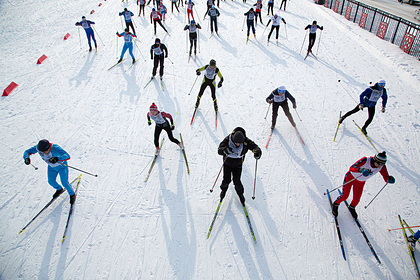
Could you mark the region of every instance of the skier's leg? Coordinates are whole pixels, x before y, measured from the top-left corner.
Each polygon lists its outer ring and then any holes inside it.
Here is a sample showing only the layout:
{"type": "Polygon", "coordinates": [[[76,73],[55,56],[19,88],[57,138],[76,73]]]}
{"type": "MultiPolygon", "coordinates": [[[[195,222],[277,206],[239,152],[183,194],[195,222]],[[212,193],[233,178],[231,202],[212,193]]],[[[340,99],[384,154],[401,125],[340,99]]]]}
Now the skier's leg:
{"type": "Polygon", "coordinates": [[[366,129],[372,121],[374,117],[375,113],[375,106],[371,107],[366,108],[368,109],[368,118],[365,123],[362,129],[366,130],[366,129]]]}
{"type": "Polygon", "coordinates": [[[289,121],[292,125],[294,128],[296,125],[290,112],[287,101],[284,101],[281,105],[283,110],[285,114],[289,120],[289,121]]]}
{"type": "Polygon", "coordinates": [[[157,125],[155,126],[154,139],[154,143],[157,150],[159,147],[159,137],[161,133],[162,129],[162,127],[160,127],[157,125]]]}
{"type": "Polygon", "coordinates": [[[353,175],[349,172],[347,172],[344,179],[343,184],[343,190],[342,195],[337,198],[334,203],[337,204],[339,204],[348,198],[353,184],[353,182],[355,182],[353,175]],[[351,181],[352,179],[353,181],[351,181]]]}
{"type": "Polygon", "coordinates": [[[360,111],[359,105],[357,105],[354,109],[348,112],[344,115],[341,117],[340,121],[341,121],[340,123],[346,118],[351,115],[359,111],[360,111]]]}
{"type": "Polygon", "coordinates": [[[279,103],[273,102],[272,107],[273,105],[272,110],[272,122],[271,129],[275,129],[273,128],[275,127],[278,113],[279,103]]]}
{"type": "Polygon", "coordinates": [[[50,166],[48,166],[47,171],[48,182],[54,189],[59,190],[63,187],[57,183],[56,179],[58,175],[58,167],[54,168],[50,166]]]}
{"type": "Polygon", "coordinates": [[[169,123],[167,123],[167,126],[163,128],[166,131],[169,138],[171,142],[178,144],[181,142],[175,138],[174,137],[171,129],[169,123]]]}
{"type": "Polygon", "coordinates": [[[244,205],[245,201],[244,194],[244,188],[241,181],[242,165],[239,166],[233,169],[233,181],[235,188],[236,191],[242,204],[244,205]]]}
{"type": "Polygon", "coordinates": [[[73,195],[74,195],[75,192],[74,191],[68,180],[68,172],[69,174],[68,167],[66,166],[60,166],[58,173],[60,175],[60,179],[62,184],[67,191],[70,196],[73,195]]]}

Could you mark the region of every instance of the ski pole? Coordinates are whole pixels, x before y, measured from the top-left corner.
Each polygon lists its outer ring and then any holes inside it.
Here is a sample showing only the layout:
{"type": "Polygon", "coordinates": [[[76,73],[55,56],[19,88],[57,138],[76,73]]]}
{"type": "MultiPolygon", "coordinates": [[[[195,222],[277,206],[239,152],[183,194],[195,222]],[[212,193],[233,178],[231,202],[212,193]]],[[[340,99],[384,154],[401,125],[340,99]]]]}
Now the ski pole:
{"type": "Polygon", "coordinates": [[[320,36],[318,42],[317,50],[317,54],[318,56],[319,47],[321,39],[322,34],[322,30],[321,29],[320,36]]]}
{"type": "Polygon", "coordinates": [[[194,86],[199,76],[196,76],[196,78],[188,94],[189,96],[190,94],[191,93],[194,86]]]}
{"type": "Polygon", "coordinates": [[[306,39],[307,34],[309,33],[307,32],[306,31],[304,39],[302,43],[302,44],[300,51],[300,55],[303,48],[304,43],[306,39]]]}
{"type": "Polygon", "coordinates": [[[413,226],[400,228],[390,229],[388,229],[388,231],[392,231],[402,229],[407,229],[420,227],[420,225],[416,226],[413,226]]]}
{"type": "Polygon", "coordinates": [[[226,156],[225,160],[224,160],[219,172],[215,181],[212,188],[211,187],[210,192],[213,192],[213,190],[220,174],[224,166],[224,164],[226,160],[228,157],[226,156]]]}
{"type": "Polygon", "coordinates": [[[242,30],[243,32],[245,23],[246,19],[246,16],[244,16],[244,19],[242,28],[241,32],[242,30]]]}
{"type": "Polygon", "coordinates": [[[81,42],[80,29],[80,27],[78,27],[79,43],[80,47],[80,49],[82,49],[81,42]]]}
{"type": "Polygon", "coordinates": [[[257,167],[258,159],[256,159],[255,171],[254,182],[254,187],[252,200],[253,199],[254,201],[255,197],[256,181],[257,171],[257,167]]]}
{"type": "Polygon", "coordinates": [[[165,57],[173,64],[174,64],[172,60],[168,57],[165,57]]]}
{"type": "Polygon", "coordinates": [[[300,121],[302,121],[302,120],[299,115],[297,109],[295,107],[295,111],[300,121]]]}
{"type": "Polygon", "coordinates": [[[31,166],[36,170],[38,170],[38,167],[34,166],[31,162],[31,166]]]}
{"type": "Polygon", "coordinates": [[[97,35],[98,35],[98,37],[100,40],[103,46],[105,46],[105,45],[102,40],[99,34],[93,25],[92,26],[92,27],[97,35]]]}
{"type": "Polygon", "coordinates": [[[387,185],[389,183],[387,182],[375,196],[368,204],[368,205],[364,207],[366,210],[367,208],[376,198],[387,185]]]}
{"type": "Polygon", "coordinates": [[[186,53],[188,53],[188,34],[186,31],[186,53]]]}
{"type": "MultiPolygon", "coordinates": [[[[359,177],[354,178],[351,180],[337,187],[330,191],[328,192],[331,193],[336,190],[353,181],[362,176],[364,175],[362,174],[358,176],[359,177]]],[[[325,195],[327,195],[326,191],[324,194],[325,195]]]]}
{"type": "Polygon", "coordinates": [[[271,105],[271,104],[270,102],[265,116],[264,119],[266,119],[271,105]]]}
{"type": "Polygon", "coordinates": [[[138,50],[145,62],[146,62],[146,60],[142,53],[141,52],[138,46],[137,45],[135,40],[132,41],[134,42],[136,47],[137,47],[138,50]]]}
{"type": "Polygon", "coordinates": [[[118,35],[116,38],[116,57],[118,60],[118,35]]]}
{"type": "Polygon", "coordinates": [[[60,165],[66,166],[68,167],[82,172],[95,177],[98,177],[98,175],[93,174],[77,168],[67,165],[66,165],[62,163],[58,162],[60,165]]]}
{"type": "Polygon", "coordinates": [[[286,40],[288,40],[287,30],[287,26],[285,23],[285,28],[286,40]]]}
{"type": "Polygon", "coordinates": [[[267,24],[264,30],[262,35],[264,35],[264,34],[266,30],[268,25],[267,24]]]}
{"type": "Polygon", "coordinates": [[[123,32],[124,30],[123,21],[121,17],[120,16],[120,21],[122,26],[123,32]]]}
{"type": "Polygon", "coordinates": [[[200,43],[199,38],[199,29],[197,29],[197,42],[199,50],[199,54],[200,52],[200,44],[199,41],[200,43]]]}

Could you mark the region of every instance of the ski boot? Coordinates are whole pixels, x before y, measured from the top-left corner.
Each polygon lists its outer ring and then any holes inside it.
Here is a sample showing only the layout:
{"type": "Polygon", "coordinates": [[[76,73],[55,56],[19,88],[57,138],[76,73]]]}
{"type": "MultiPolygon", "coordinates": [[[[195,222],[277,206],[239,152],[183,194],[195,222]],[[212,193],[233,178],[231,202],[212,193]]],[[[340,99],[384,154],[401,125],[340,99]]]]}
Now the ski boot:
{"type": "Polygon", "coordinates": [[[354,219],[357,219],[358,217],[358,215],[355,209],[355,206],[354,208],[351,204],[348,208],[350,212],[354,219]]]}
{"type": "Polygon", "coordinates": [[[56,191],[53,195],[53,199],[54,199],[61,195],[64,191],[64,190],[62,187],[60,190],[56,190],[56,191]]]}
{"type": "Polygon", "coordinates": [[[76,199],[76,194],[74,194],[70,196],[70,203],[71,205],[74,204],[74,203],[76,199]]]}

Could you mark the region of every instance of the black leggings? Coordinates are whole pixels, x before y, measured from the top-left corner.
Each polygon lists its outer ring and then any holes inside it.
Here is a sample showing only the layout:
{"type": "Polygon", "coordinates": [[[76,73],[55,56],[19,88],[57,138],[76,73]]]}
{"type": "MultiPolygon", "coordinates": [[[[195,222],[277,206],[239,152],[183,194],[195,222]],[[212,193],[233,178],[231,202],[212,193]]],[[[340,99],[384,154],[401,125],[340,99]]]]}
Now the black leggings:
{"type": "Polygon", "coordinates": [[[222,183],[220,187],[223,191],[227,190],[231,181],[233,176],[233,181],[235,188],[236,191],[239,196],[243,195],[244,191],[244,190],[243,186],[241,182],[242,164],[236,167],[231,167],[225,164],[223,168],[223,179],[222,183]]]}
{"type": "Polygon", "coordinates": [[[276,39],[278,39],[279,31],[279,26],[276,26],[272,25],[272,27],[270,31],[268,36],[268,40],[270,39],[271,35],[275,28],[276,32],[276,39]]]}
{"type": "MultiPolygon", "coordinates": [[[[368,111],[368,118],[365,123],[363,127],[365,129],[369,126],[373,119],[375,114],[375,106],[371,107],[367,107],[368,111]]],[[[342,120],[343,120],[349,116],[359,111],[360,111],[359,105],[357,105],[354,109],[346,113],[342,118],[342,120]]]]}
{"type": "Polygon", "coordinates": [[[165,130],[167,133],[170,140],[171,141],[177,144],[181,143],[177,140],[177,139],[173,137],[173,134],[168,122],[167,122],[162,125],[156,125],[155,128],[154,139],[154,143],[157,148],[159,147],[159,137],[161,133],[162,130],[165,130]]]}
{"type": "Polygon", "coordinates": [[[275,127],[278,113],[279,106],[281,106],[285,114],[289,120],[293,127],[295,127],[295,123],[289,109],[287,101],[283,101],[285,102],[278,103],[274,102],[273,104],[272,119],[272,128],[274,128],[275,127]]]}

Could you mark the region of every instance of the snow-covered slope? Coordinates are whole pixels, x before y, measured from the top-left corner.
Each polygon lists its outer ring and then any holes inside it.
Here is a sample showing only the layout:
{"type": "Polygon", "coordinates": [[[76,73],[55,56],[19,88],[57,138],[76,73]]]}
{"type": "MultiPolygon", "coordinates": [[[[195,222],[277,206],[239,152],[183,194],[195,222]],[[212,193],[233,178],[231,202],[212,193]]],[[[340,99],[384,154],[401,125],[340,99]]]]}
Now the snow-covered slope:
{"type": "MultiPolygon", "coordinates": [[[[13,80],[20,86],[9,96],[1,98],[0,107],[0,229],[0,279],[378,279],[416,279],[401,232],[386,230],[400,226],[396,215],[401,214],[409,224],[418,224],[420,132],[418,89],[420,85],[418,61],[402,52],[397,46],[385,42],[331,11],[307,1],[290,1],[286,12],[279,12],[288,24],[281,26],[279,44],[265,44],[269,29],[257,24],[257,40],[251,37],[247,45],[242,15],[255,3],[238,1],[220,2],[219,37],[210,37],[208,18],[204,21],[205,1],[196,2],[196,19],[202,26],[197,60],[188,63],[184,12],[171,14],[169,1],[165,2],[169,12],[165,23],[171,35],[167,35],[158,26],[158,37],[168,46],[170,60],[165,60],[164,92],[156,82],[143,89],[151,75],[152,67],[149,50],[154,41],[153,28],[148,17],[135,17],[136,30],[140,40],[135,48],[136,65],[127,71],[131,59],[107,72],[121,51],[122,39],[116,40],[115,32],[123,29],[118,13],[126,7],[137,14],[137,5],[132,1],[0,1],[2,24],[0,35],[0,84],[3,89],[13,80]],[[360,93],[379,79],[386,79],[389,98],[386,113],[377,112],[368,132],[378,150],[387,150],[388,170],[396,179],[396,184],[387,186],[369,208],[363,209],[385,183],[379,174],[367,182],[358,210],[360,220],[383,264],[377,263],[347,210],[341,205],[339,217],[348,261],[342,259],[328,200],[324,191],[340,185],[349,166],[363,156],[375,155],[375,151],[351,120],[362,125],[368,115],[365,111],[355,114],[340,127],[336,141],[332,142],[340,110],[345,112],[355,107],[360,93]],[[31,159],[37,170],[23,163],[22,152],[44,138],[58,144],[71,154],[70,165],[99,175],[97,178],[84,174],[66,240],[60,244],[69,208],[68,197],[66,193],[20,235],[15,235],[49,200],[54,191],[47,183],[46,166],[36,154],[31,159]],[[240,203],[231,185],[208,240],[207,233],[219,200],[219,180],[213,193],[209,192],[223,163],[217,152],[218,143],[237,126],[242,126],[264,152],[257,168],[256,199],[252,200],[256,160],[249,154],[245,159],[242,176],[248,210],[257,240],[254,244],[240,203]],[[147,126],[146,114],[152,102],[175,117],[175,137],[183,135],[191,171],[187,174],[182,154],[176,145],[166,139],[161,154],[148,181],[143,183],[154,153],[153,126],[147,126]],[[297,111],[291,111],[306,145],[302,145],[294,130],[281,111],[268,149],[264,148],[269,132],[271,113],[264,119],[268,106],[264,99],[279,85],[285,85],[297,101],[297,111]],[[209,89],[204,94],[193,125],[190,122],[202,75],[188,95],[196,77],[194,70],[208,63],[214,57],[226,81],[217,92],[220,113],[217,130],[209,89]],[[317,37],[318,60],[302,57],[308,41],[303,28],[314,20],[325,28],[317,37]],[[95,23],[99,53],[88,53],[85,34],[73,25],[84,15],[95,23]],[[49,57],[42,65],[35,65],[42,53],[49,57]],[[67,41],[62,39],[68,31],[71,35],[67,41]]],[[[70,169],[70,179],[81,173],[70,169]]],[[[265,6],[263,12],[264,24],[268,21],[265,6]]]]}

